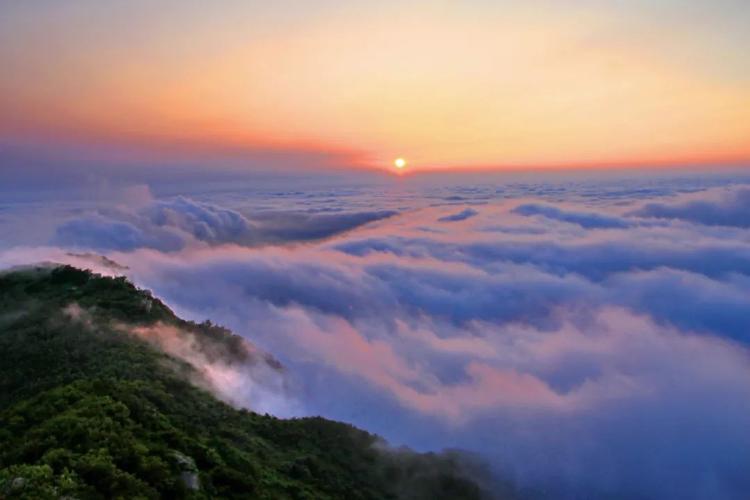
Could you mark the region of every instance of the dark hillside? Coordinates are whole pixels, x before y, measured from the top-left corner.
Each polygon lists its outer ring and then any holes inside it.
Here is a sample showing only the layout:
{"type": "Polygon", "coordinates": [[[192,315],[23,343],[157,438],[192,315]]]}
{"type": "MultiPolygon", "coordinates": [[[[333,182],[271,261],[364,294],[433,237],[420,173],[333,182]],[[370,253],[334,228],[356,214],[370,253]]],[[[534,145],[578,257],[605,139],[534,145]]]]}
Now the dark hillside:
{"type": "Polygon", "coordinates": [[[30,268],[0,273],[0,498],[348,498],[479,498],[481,489],[464,475],[458,455],[383,451],[377,437],[348,425],[319,418],[283,420],[233,408],[190,382],[196,375],[194,367],[127,333],[127,327],[167,324],[198,337],[214,354],[239,363],[252,360],[243,340],[225,329],[208,323],[198,324],[179,319],[162,302],[122,278],[107,278],[67,266],[30,268]]]}

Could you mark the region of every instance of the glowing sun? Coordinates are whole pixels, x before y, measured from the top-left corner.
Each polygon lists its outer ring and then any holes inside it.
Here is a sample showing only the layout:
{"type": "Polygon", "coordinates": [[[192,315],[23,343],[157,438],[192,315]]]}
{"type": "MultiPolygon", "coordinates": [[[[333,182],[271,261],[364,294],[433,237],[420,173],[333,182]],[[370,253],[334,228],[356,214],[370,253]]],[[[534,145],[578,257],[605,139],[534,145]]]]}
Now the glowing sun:
{"type": "Polygon", "coordinates": [[[394,164],[396,168],[401,169],[403,169],[406,165],[406,160],[402,158],[398,158],[394,160],[394,164]]]}

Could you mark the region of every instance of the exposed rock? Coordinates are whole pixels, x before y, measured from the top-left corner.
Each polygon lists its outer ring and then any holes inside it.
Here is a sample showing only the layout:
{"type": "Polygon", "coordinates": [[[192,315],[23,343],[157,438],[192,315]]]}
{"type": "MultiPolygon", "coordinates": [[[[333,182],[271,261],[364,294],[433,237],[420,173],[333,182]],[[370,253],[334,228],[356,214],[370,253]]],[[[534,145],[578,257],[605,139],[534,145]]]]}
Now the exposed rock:
{"type": "Polygon", "coordinates": [[[197,473],[195,472],[183,471],[180,476],[183,483],[187,489],[192,490],[200,490],[200,481],[197,473]]]}
{"type": "Polygon", "coordinates": [[[24,477],[14,477],[10,483],[9,490],[11,492],[18,492],[24,489],[26,485],[27,481],[24,477]]]}
{"type": "Polygon", "coordinates": [[[171,453],[181,471],[180,477],[187,489],[192,490],[200,490],[200,481],[197,467],[193,458],[186,455],[175,450],[171,453]]]}

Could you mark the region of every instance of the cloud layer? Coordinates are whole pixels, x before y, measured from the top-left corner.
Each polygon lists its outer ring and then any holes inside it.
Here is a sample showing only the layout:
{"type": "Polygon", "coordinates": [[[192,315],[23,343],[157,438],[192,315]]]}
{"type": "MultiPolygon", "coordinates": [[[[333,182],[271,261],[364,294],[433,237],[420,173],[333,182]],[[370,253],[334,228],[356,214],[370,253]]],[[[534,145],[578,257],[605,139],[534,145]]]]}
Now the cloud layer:
{"type": "MultiPolygon", "coordinates": [[[[336,197],[336,211],[250,211],[217,198],[213,203],[188,199],[146,200],[141,206],[82,215],[60,225],[53,243],[64,248],[14,249],[0,253],[0,266],[43,257],[100,267],[102,262],[67,252],[68,247],[108,249],[107,256],[128,269],[108,267],[108,272],[124,272],[165,299],[184,317],[220,321],[280,359],[295,380],[300,411],[349,421],[402,443],[425,449],[460,447],[481,453],[499,471],[564,498],[601,497],[633,498],[742,499],[750,487],[746,472],[750,464],[750,313],[750,231],[741,216],[749,188],[742,186],[716,187],[708,177],[704,189],[670,190],[634,183],[600,187],[538,184],[492,187],[458,186],[423,192],[420,204],[400,208],[398,217],[389,217],[401,201],[373,203],[369,210],[350,206],[343,196],[336,197]]],[[[228,393],[242,390],[227,382],[228,393]]]]}
{"type": "Polygon", "coordinates": [[[326,237],[355,228],[363,224],[395,215],[394,211],[385,210],[356,212],[336,214],[309,214],[290,212],[259,214],[252,220],[237,211],[179,196],[168,201],[150,200],[137,207],[120,206],[73,218],[60,225],[56,231],[52,242],[58,245],[107,251],[116,250],[127,251],[145,247],[167,252],[179,250],[194,244],[216,245],[233,243],[247,246],[281,242],[312,240],[326,237]]]}
{"type": "Polygon", "coordinates": [[[750,187],[731,190],[714,192],[707,198],[702,194],[671,203],[657,202],[648,204],[639,210],[635,211],[635,215],[668,219],[679,219],[707,225],[720,226],[733,226],[745,228],[750,228],[750,187]]]}

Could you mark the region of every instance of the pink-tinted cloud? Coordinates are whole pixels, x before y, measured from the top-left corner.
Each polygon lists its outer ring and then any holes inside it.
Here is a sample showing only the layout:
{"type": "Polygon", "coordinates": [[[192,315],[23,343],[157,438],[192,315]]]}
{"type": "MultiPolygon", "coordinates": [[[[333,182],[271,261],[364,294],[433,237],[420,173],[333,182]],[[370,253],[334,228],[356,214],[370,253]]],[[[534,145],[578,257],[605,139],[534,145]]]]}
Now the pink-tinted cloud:
{"type": "MultiPolygon", "coordinates": [[[[287,365],[301,412],[349,420],[401,442],[425,448],[456,446],[481,452],[495,467],[515,471],[525,484],[546,485],[564,498],[601,497],[617,492],[627,497],[740,499],[749,486],[742,472],[750,462],[750,435],[745,424],[750,407],[750,298],[750,232],[739,224],[723,226],[684,217],[647,217],[633,212],[651,203],[680,206],[698,201],[717,207],[731,206],[743,187],[698,192],[678,201],[647,185],[578,187],[530,186],[518,188],[524,196],[510,196],[477,186],[438,192],[406,208],[373,195],[370,210],[399,208],[399,216],[379,219],[321,241],[292,239],[283,245],[261,245],[231,238],[197,238],[200,222],[219,220],[216,236],[233,227],[231,211],[251,221],[255,216],[245,206],[190,200],[145,200],[145,206],[177,211],[165,226],[191,236],[169,251],[153,243],[107,254],[125,268],[113,269],[106,261],[56,248],[19,248],[0,253],[0,264],[53,259],[124,273],[156,292],[185,317],[221,321],[287,365]],[[446,224],[438,220],[469,209],[477,214],[446,224]]],[[[242,382],[223,367],[207,363],[207,372],[230,396],[242,392],[242,382]]],[[[351,200],[327,192],[332,213],[346,212],[351,200]]],[[[189,343],[166,349],[189,348],[189,343]]]]}

